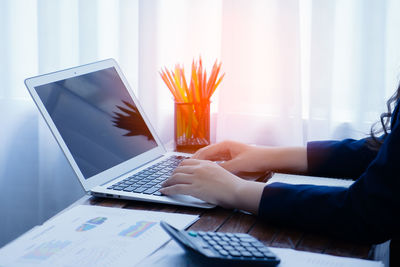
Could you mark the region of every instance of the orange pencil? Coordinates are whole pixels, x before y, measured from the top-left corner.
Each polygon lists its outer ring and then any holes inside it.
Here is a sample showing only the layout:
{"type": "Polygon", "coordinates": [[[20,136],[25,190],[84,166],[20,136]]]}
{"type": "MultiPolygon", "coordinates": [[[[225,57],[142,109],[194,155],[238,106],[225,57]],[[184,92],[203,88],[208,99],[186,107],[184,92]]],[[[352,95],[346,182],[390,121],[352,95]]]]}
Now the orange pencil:
{"type": "Polygon", "coordinates": [[[213,94],[220,83],[225,75],[225,72],[219,79],[213,88],[213,89],[211,93],[211,96],[213,94]]]}
{"type": "Polygon", "coordinates": [[[200,87],[198,78],[197,73],[197,67],[196,65],[198,64],[193,64],[192,67],[192,78],[194,85],[195,93],[197,101],[200,101],[200,94],[199,87],[200,87]]]}
{"type": "Polygon", "coordinates": [[[182,84],[184,91],[185,91],[189,102],[192,102],[193,101],[192,98],[193,97],[191,93],[189,91],[186,80],[184,74],[184,69],[183,66],[180,70],[180,75],[182,80],[182,84]]]}
{"type": "Polygon", "coordinates": [[[210,86],[207,93],[209,98],[210,97],[211,97],[213,93],[213,89],[215,84],[216,84],[216,80],[217,80],[221,65],[221,62],[216,68],[215,73],[213,79],[210,84],[210,86]]]}
{"type": "Polygon", "coordinates": [[[202,86],[203,84],[202,93],[202,98],[203,100],[206,99],[206,93],[207,77],[206,71],[205,69],[203,75],[203,79],[202,86]]]}
{"type": "Polygon", "coordinates": [[[206,91],[207,93],[207,99],[209,96],[209,92],[211,91],[210,87],[211,89],[214,79],[215,81],[214,75],[215,77],[216,67],[217,61],[215,61],[215,62],[212,69],[209,79],[208,79],[206,91]]]}
{"type": "Polygon", "coordinates": [[[176,64],[174,69],[169,70],[165,67],[159,72],[161,77],[171,92],[176,102],[189,102],[198,103],[205,100],[209,100],[221,82],[225,74],[219,77],[220,70],[222,62],[215,61],[208,77],[206,69],[203,69],[203,63],[200,55],[198,61],[192,60],[190,80],[186,81],[185,73],[183,65],[176,64]]]}
{"type": "Polygon", "coordinates": [[[169,89],[175,100],[176,102],[178,98],[175,93],[173,87],[172,89],[172,85],[169,82],[165,74],[163,74],[160,72],[159,72],[163,80],[169,89]]]}
{"type": "Polygon", "coordinates": [[[175,85],[168,77],[166,72],[163,72],[163,77],[164,81],[166,81],[167,87],[168,85],[171,91],[172,89],[172,94],[176,97],[178,97],[176,92],[175,85]]]}
{"type": "Polygon", "coordinates": [[[166,69],[165,68],[168,78],[169,76],[169,78],[171,82],[174,86],[175,91],[177,96],[178,96],[178,102],[184,102],[182,97],[177,88],[173,78],[172,77],[172,76],[168,70],[166,69]]]}

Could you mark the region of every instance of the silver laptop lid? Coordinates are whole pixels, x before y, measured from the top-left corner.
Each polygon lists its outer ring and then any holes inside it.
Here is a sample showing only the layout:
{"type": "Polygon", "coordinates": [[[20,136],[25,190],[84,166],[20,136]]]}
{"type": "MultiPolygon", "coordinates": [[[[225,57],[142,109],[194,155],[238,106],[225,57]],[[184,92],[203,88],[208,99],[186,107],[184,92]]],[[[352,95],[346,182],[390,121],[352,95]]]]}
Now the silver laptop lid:
{"type": "Polygon", "coordinates": [[[57,72],[26,79],[25,84],[57,141],[75,172],[83,187],[87,191],[96,186],[107,182],[162,155],[166,151],[150,124],[115,60],[106,60],[57,72]]]}

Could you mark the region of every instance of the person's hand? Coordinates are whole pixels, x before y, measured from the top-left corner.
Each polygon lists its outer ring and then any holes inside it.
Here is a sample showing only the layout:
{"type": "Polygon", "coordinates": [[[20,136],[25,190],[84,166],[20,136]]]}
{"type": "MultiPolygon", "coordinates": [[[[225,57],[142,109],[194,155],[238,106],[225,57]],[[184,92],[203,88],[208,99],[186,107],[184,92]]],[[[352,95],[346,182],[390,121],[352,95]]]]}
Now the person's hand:
{"type": "Polygon", "coordinates": [[[196,197],[210,203],[220,205],[227,208],[232,206],[231,200],[241,183],[241,179],[224,169],[214,162],[202,160],[189,159],[181,162],[181,163],[175,170],[172,176],[162,184],[164,188],[159,191],[166,195],[182,194],[189,195],[196,197]]]}
{"type": "Polygon", "coordinates": [[[268,148],[259,147],[247,145],[242,143],[231,141],[225,141],[220,143],[219,143],[208,146],[197,151],[192,157],[194,159],[198,159],[216,161],[221,161],[220,166],[233,173],[237,174],[240,172],[264,172],[269,171],[268,166],[268,148]]]}
{"type": "Polygon", "coordinates": [[[239,208],[257,213],[259,203],[265,184],[243,180],[223,168],[214,162],[203,160],[189,159],[181,162],[181,165],[176,168],[172,176],[168,180],[163,183],[163,188],[159,191],[166,195],[183,194],[192,196],[203,200],[210,203],[219,205],[226,208],[239,208]]]}

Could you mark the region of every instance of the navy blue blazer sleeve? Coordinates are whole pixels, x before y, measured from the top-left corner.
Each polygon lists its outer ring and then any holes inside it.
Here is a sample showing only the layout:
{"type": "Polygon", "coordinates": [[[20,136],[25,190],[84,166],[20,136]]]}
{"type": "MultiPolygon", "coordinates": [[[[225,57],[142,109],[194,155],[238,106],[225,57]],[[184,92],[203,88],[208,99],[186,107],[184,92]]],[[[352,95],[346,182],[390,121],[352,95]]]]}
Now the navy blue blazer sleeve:
{"type": "MultiPolygon", "coordinates": [[[[303,228],[315,231],[328,233],[338,236],[368,243],[379,243],[389,239],[399,238],[400,212],[400,126],[398,118],[398,105],[395,110],[396,118],[392,119],[392,128],[376,156],[363,171],[350,188],[304,185],[292,185],[281,183],[275,183],[265,186],[259,207],[259,216],[265,219],[279,223],[303,228]]],[[[346,173],[345,167],[352,168],[352,164],[348,164],[337,158],[338,163],[332,163],[328,164],[325,158],[320,165],[312,167],[315,174],[323,174],[326,168],[344,168],[336,173],[346,173]]],[[[357,158],[358,152],[352,153],[352,149],[345,146],[357,141],[344,141],[345,147],[343,151],[336,151],[335,155],[344,155],[346,151],[357,158]]],[[[354,165],[359,173],[368,160],[361,157],[362,164],[354,165]]],[[[333,150],[337,149],[333,144],[333,150]]],[[[320,156],[324,158],[325,154],[320,156]]]]}
{"type": "Polygon", "coordinates": [[[347,139],[340,141],[320,141],[308,142],[307,147],[308,175],[328,177],[336,177],[357,179],[365,170],[368,166],[377,155],[377,151],[371,148],[367,143],[367,138],[359,140],[347,139]]]}

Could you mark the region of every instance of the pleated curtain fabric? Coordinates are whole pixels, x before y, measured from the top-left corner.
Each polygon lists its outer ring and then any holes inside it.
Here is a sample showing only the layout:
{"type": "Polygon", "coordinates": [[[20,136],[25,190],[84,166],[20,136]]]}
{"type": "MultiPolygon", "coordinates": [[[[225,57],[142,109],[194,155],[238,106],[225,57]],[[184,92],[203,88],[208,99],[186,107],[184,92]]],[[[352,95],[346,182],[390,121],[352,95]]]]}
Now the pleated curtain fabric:
{"type": "Polygon", "coordinates": [[[163,141],[167,142],[173,139],[173,98],[157,72],[163,67],[181,63],[189,70],[193,59],[202,56],[205,68],[211,68],[216,58],[222,61],[222,71],[227,74],[211,101],[211,142],[229,139],[260,145],[304,145],[308,140],[354,137],[364,137],[371,125],[385,109],[385,100],[396,90],[400,73],[400,34],[400,2],[396,0],[339,0],[331,1],[309,0],[91,0],[2,0],[0,4],[0,118],[3,126],[0,131],[1,150],[0,155],[0,188],[9,188],[0,197],[0,208],[10,219],[0,221],[4,243],[60,210],[83,194],[68,164],[39,114],[23,84],[23,80],[28,77],[111,57],[117,60],[155,129],[163,141]],[[9,209],[6,201],[15,196],[22,200],[19,209],[9,209]],[[23,215],[28,209],[32,213],[28,219],[23,215]]]}

